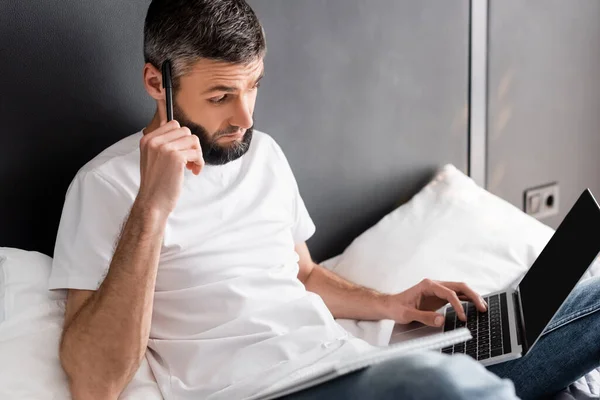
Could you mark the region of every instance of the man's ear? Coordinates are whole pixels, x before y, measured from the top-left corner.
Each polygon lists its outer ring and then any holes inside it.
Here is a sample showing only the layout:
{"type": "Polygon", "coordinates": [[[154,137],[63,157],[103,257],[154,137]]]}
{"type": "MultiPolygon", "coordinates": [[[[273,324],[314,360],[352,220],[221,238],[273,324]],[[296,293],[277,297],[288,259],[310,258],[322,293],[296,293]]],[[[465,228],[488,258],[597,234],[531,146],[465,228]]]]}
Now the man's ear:
{"type": "Polygon", "coordinates": [[[143,80],[145,88],[149,95],[157,101],[161,100],[165,101],[165,91],[162,85],[162,74],[160,70],[150,63],[145,63],[143,71],[143,80]]]}

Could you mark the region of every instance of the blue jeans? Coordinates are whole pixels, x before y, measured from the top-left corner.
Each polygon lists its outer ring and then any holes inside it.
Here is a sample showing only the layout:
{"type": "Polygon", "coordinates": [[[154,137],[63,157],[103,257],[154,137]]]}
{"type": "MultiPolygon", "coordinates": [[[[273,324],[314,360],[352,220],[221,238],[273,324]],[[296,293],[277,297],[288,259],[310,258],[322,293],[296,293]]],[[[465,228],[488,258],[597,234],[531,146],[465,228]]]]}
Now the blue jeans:
{"type": "Polygon", "coordinates": [[[600,281],[600,276],[579,283],[569,297],[563,308],[552,320],[535,346],[523,357],[486,368],[466,355],[446,355],[431,351],[416,353],[378,364],[287,396],[283,398],[288,400],[355,399],[374,399],[381,400],[394,399],[411,400],[476,399],[480,400],[497,399],[535,399],[550,395],[564,388],[588,372],[600,365],[600,311],[600,281]]]}

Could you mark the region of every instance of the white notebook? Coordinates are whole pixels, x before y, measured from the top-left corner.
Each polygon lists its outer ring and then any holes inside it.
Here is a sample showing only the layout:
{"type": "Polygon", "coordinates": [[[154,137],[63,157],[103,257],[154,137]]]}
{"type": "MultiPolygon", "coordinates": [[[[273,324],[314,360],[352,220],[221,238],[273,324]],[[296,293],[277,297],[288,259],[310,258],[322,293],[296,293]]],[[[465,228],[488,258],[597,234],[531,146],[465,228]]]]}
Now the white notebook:
{"type": "Polygon", "coordinates": [[[415,351],[439,349],[472,339],[472,335],[467,328],[460,328],[455,330],[409,340],[363,354],[354,359],[326,364],[318,364],[311,369],[299,371],[300,375],[295,379],[287,380],[284,387],[275,386],[253,398],[266,400],[273,399],[305,389],[366,367],[404,355],[415,351]]]}

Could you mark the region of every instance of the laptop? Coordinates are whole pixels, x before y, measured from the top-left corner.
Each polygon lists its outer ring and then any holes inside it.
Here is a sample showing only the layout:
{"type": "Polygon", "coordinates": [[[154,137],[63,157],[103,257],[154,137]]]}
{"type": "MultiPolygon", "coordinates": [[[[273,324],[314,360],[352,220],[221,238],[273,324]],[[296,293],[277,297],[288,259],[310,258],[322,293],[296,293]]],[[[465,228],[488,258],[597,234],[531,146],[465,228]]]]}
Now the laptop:
{"type": "Polygon", "coordinates": [[[591,191],[587,188],[580,196],[526,274],[510,288],[482,296],[488,305],[487,312],[479,312],[471,302],[461,302],[468,318],[466,322],[459,320],[454,308],[449,304],[439,310],[445,315],[445,325],[440,328],[427,326],[417,322],[406,324],[395,324],[389,344],[465,327],[470,331],[473,339],[440,349],[445,354],[466,354],[485,365],[492,365],[523,356],[535,346],[545,328],[560,309],[571,292],[600,252],[600,241],[594,232],[600,227],[600,208],[591,191]]]}

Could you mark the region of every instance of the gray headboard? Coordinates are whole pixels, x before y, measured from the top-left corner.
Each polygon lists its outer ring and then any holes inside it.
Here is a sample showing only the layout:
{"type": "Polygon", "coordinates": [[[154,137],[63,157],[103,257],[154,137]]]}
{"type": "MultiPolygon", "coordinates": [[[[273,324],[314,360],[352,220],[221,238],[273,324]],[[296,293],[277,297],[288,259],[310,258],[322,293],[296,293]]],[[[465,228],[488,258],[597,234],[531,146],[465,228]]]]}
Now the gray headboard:
{"type": "MultiPolygon", "coordinates": [[[[358,235],[421,188],[440,164],[451,163],[466,172],[468,155],[468,93],[469,1],[405,0],[311,0],[297,1],[249,0],[263,23],[267,39],[266,75],[259,93],[254,126],[272,135],[283,148],[296,175],[303,198],[318,228],[308,244],[316,261],[338,254],[358,235]]],[[[110,144],[140,129],[151,117],[154,106],[142,87],[142,26],[149,0],[49,0],[42,2],[3,0],[0,4],[0,216],[0,245],[35,250],[51,255],[66,188],[79,167],[110,144]]]]}

